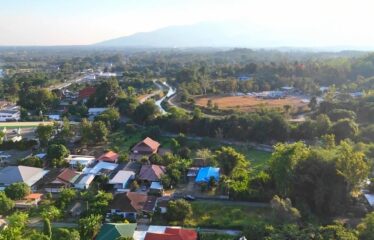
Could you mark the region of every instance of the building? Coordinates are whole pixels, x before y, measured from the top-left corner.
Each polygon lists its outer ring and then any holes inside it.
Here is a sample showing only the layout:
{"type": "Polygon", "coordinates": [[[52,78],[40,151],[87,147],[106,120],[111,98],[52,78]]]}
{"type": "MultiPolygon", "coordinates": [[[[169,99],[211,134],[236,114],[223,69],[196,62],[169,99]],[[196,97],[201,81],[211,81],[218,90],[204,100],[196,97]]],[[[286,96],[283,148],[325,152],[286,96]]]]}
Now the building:
{"type": "Polygon", "coordinates": [[[42,199],[43,194],[37,193],[32,193],[28,195],[24,198],[25,199],[15,201],[15,208],[27,209],[33,207],[37,207],[39,203],[42,199]]]}
{"type": "Polygon", "coordinates": [[[76,181],[75,180],[74,187],[77,189],[83,190],[88,189],[95,177],[95,175],[91,174],[83,174],[81,175],[80,175],[76,181]]]}
{"type": "Polygon", "coordinates": [[[60,192],[65,188],[75,187],[74,186],[75,181],[79,178],[80,174],[74,170],[69,168],[64,168],[66,169],[61,170],[57,176],[49,182],[44,185],[44,190],[47,192],[54,193],[58,193],[60,192]]]}
{"type": "Polygon", "coordinates": [[[147,232],[145,236],[144,240],[197,240],[198,236],[197,232],[195,230],[179,228],[180,227],[166,227],[164,231],[165,232],[159,233],[161,232],[147,232]]]}
{"type": "Polygon", "coordinates": [[[156,202],[157,198],[154,196],[149,196],[145,193],[129,192],[126,193],[120,193],[115,195],[113,200],[110,205],[110,214],[115,214],[127,219],[136,220],[139,215],[151,213],[155,210],[156,202]]]}
{"type": "Polygon", "coordinates": [[[84,168],[94,163],[95,162],[95,158],[94,156],[82,155],[69,155],[66,159],[65,157],[65,161],[67,161],[71,167],[75,168],[79,165],[83,167],[84,168]]]}
{"type": "Polygon", "coordinates": [[[98,234],[95,239],[96,240],[116,240],[122,237],[125,238],[129,238],[129,239],[133,237],[137,224],[135,223],[106,223],[104,224],[103,224],[98,234]]]}
{"type": "Polygon", "coordinates": [[[96,88],[94,87],[87,87],[79,91],[78,95],[78,99],[81,100],[87,100],[91,95],[95,94],[96,90],[96,88]]]}
{"type": "Polygon", "coordinates": [[[166,171],[166,169],[165,167],[160,165],[156,165],[152,164],[153,165],[143,165],[140,171],[138,178],[139,180],[144,181],[149,183],[154,182],[159,182],[162,175],[164,175],[166,171]]]}
{"type": "Polygon", "coordinates": [[[140,160],[141,158],[145,156],[148,157],[153,154],[158,152],[159,146],[160,148],[160,143],[148,137],[143,140],[135,145],[132,149],[132,153],[130,157],[131,160],[140,160]]]}
{"type": "Polygon", "coordinates": [[[116,191],[123,191],[128,188],[129,183],[133,180],[135,179],[135,173],[132,171],[120,170],[114,175],[112,179],[110,179],[108,183],[111,184],[116,191]]]}
{"type": "Polygon", "coordinates": [[[116,163],[118,161],[119,155],[119,154],[112,151],[109,151],[103,154],[99,157],[96,159],[99,161],[103,161],[112,163],[116,163]]]}
{"type": "Polygon", "coordinates": [[[220,170],[219,168],[211,167],[202,167],[204,168],[200,168],[196,177],[195,180],[196,183],[209,183],[210,179],[213,178],[214,178],[217,183],[219,180],[220,174],[220,170]]]}
{"type": "Polygon", "coordinates": [[[92,174],[96,176],[99,175],[108,175],[112,173],[119,165],[114,163],[105,162],[101,161],[99,161],[95,163],[97,164],[87,167],[82,171],[86,174],[92,174]]]}
{"type": "Polygon", "coordinates": [[[13,121],[19,121],[20,119],[20,111],[17,109],[13,110],[9,110],[5,109],[6,110],[0,110],[0,122],[13,121]]]}
{"type": "Polygon", "coordinates": [[[149,194],[152,194],[162,196],[163,194],[163,185],[159,182],[152,182],[149,189],[149,194]]]}
{"type": "Polygon", "coordinates": [[[45,170],[41,168],[30,167],[26,166],[9,166],[0,170],[0,190],[4,190],[5,188],[13,183],[19,182],[23,182],[25,183],[33,189],[36,189],[36,183],[44,177],[48,172],[48,170],[45,170]]]}
{"type": "Polygon", "coordinates": [[[93,118],[97,116],[107,110],[109,109],[107,108],[90,108],[89,107],[88,112],[89,117],[93,118]]]}

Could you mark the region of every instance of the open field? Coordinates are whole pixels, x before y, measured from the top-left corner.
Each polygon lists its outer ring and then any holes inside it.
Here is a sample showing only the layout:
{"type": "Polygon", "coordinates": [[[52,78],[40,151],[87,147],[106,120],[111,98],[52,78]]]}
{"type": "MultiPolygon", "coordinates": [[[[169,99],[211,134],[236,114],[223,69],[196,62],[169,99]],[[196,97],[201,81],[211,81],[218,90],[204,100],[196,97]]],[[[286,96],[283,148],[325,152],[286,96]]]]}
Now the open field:
{"type": "Polygon", "coordinates": [[[302,102],[301,98],[293,97],[288,97],[280,99],[265,99],[259,98],[252,96],[200,96],[195,98],[196,105],[206,107],[209,99],[213,104],[217,104],[219,108],[224,109],[237,109],[242,111],[249,112],[254,110],[259,107],[274,108],[283,108],[283,106],[288,105],[292,106],[293,108],[306,107],[308,103],[302,102]]]}
{"type": "Polygon", "coordinates": [[[0,128],[1,128],[5,127],[10,129],[15,128],[23,128],[36,127],[40,124],[48,125],[52,125],[54,123],[51,121],[47,121],[43,122],[40,121],[36,122],[0,122],[0,128]]]}

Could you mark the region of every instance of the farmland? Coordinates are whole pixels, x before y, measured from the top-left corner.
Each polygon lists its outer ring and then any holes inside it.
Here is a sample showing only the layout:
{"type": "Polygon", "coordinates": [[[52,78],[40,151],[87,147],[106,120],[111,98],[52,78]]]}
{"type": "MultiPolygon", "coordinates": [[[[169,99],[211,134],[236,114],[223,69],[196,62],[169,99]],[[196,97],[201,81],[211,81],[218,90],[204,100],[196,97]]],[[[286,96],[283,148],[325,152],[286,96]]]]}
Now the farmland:
{"type": "Polygon", "coordinates": [[[303,102],[300,98],[294,97],[288,97],[280,99],[265,99],[259,98],[252,96],[223,96],[219,95],[217,96],[200,96],[195,98],[196,105],[206,107],[210,99],[213,105],[217,105],[221,109],[236,109],[245,112],[249,112],[253,111],[257,108],[265,107],[268,108],[282,108],[286,105],[290,105],[293,108],[306,108],[308,103],[303,102]]]}

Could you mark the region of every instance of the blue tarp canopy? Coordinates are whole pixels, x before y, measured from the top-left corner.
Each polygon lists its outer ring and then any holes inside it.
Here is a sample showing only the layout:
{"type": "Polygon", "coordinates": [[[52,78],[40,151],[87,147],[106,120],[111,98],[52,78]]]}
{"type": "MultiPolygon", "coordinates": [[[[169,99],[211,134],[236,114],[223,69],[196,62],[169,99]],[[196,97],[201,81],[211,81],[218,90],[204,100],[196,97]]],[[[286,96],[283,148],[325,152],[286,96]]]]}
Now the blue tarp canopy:
{"type": "Polygon", "coordinates": [[[197,176],[195,180],[195,182],[209,182],[210,178],[213,177],[217,182],[219,179],[219,168],[211,167],[204,167],[199,169],[197,176]]]}

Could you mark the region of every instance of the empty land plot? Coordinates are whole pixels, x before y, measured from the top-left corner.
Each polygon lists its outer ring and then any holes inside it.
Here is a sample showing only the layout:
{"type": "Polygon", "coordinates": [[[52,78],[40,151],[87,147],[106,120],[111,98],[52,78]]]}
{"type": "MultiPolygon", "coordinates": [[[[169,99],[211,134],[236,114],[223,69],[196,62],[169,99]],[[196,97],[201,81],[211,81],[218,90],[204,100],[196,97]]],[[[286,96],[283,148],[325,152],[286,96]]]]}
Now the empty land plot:
{"type": "Polygon", "coordinates": [[[261,107],[270,108],[283,108],[283,106],[288,105],[294,108],[302,107],[306,107],[307,105],[302,99],[295,97],[289,97],[278,99],[265,99],[259,98],[252,96],[205,96],[201,97],[196,97],[195,99],[196,105],[206,107],[210,99],[213,104],[217,104],[219,108],[224,109],[240,109],[238,110],[249,112],[261,107]]]}

